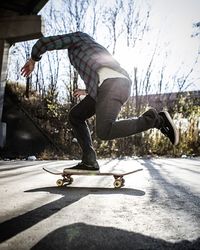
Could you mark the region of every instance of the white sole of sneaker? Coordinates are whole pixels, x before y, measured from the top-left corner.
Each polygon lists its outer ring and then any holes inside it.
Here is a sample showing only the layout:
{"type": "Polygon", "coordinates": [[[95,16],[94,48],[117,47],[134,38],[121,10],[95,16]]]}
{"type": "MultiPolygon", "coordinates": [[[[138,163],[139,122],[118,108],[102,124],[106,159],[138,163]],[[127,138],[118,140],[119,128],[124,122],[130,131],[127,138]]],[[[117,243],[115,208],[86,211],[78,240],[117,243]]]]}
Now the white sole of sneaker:
{"type": "Polygon", "coordinates": [[[176,146],[179,142],[179,133],[170,115],[167,111],[163,111],[163,114],[164,112],[168,120],[173,128],[175,132],[174,137],[175,135],[175,140],[173,145],[176,146]]]}

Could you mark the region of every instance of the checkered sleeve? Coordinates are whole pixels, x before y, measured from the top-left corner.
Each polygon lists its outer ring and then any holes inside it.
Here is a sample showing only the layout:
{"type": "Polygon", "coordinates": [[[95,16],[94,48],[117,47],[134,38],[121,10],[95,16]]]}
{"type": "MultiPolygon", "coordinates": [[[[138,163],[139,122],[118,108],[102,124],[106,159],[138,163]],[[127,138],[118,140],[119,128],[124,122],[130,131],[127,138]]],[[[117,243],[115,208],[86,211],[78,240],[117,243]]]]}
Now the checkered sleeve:
{"type": "Polygon", "coordinates": [[[45,37],[40,38],[35,44],[32,49],[31,56],[31,58],[35,61],[39,61],[41,58],[42,54],[43,54],[47,51],[64,49],[68,49],[73,43],[72,35],[68,34],[64,35],[61,35],[45,37]]]}

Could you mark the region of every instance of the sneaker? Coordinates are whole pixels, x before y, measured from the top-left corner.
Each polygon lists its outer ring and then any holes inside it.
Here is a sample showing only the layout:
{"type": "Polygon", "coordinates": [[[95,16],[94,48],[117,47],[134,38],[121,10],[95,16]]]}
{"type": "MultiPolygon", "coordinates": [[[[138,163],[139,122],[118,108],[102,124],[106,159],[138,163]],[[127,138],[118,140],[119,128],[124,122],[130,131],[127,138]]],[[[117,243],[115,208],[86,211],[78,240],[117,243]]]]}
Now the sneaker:
{"type": "Polygon", "coordinates": [[[70,170],[81,171],[99,171],[99,166],[97,160],[95,163],[91,164],[86,164],[82,162],[81,162],[74,166],[70,168],[65,168],[64,171],[70,170]]]}
{"type": "Polygon", "coordinates": [[[170,118],[170,114],[166,111],[161,111],[163,112],[159,112],[159,114],[163,119],[164,122],[161,127],[160,130],[165,136],[169,138],[169,139],[173,145],[177,145],[179,141],[179,135],[175,125],[171,117],[170,118]]]}

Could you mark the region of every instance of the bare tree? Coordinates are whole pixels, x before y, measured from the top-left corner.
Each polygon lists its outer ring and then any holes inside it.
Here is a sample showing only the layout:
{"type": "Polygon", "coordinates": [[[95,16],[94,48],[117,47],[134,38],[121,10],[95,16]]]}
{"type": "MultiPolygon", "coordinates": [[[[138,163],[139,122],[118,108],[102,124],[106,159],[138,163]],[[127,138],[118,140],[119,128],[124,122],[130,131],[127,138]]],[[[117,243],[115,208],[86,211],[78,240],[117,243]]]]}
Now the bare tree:
{"type": "Polygon", "coordinates": [[[91,19],[91,25],[90,34],[94,37],[95,37],[97,29],[97,27],[100,21],[100,18],[102,15],[103,8],[100,6],[98,9],[98,0],[93,0],[91,4],[92,11],[91,12],[91,16],[90,21],[91,19]]]}
{"type": "Polygon", "coordinates": [[[77,31],[84,30],[85,28],[85,21],[86,13],[88,9],[89,5],[89,0],[73,0],[69,1],[67,0],[63,0],[63,2],[65,5],[69,14],[69,20],[71,24],[71,28],[73,31],[77,31]]]}
{"type": "Polygon", "coordinates": [[[187,72],[181,76],[176,78],[177,85],[178,89],[179,92],[187,90],[193,83],[194,82],[190,80],[190,78],[194,70],[196,65],[197,65],[199,57],[199,52],[195,59],[193,65],[189,68],[188,72],[187,72]]]}
{"type": "MultiPolygon", "coordinates": [[[[25,61],[26,61],[30,58],[30,54],[31,46],[30,42],[24,41],[26,42],[22,42],[21,45],[22,49],[19,50],[23,50],[25,57],[25,61]]],[[[29,93],[32,83],[32,76],[28,77],[26,79],[26,87],[25,94],[26,98],[29,98],[29,93]]],[[[20,75],[20,71],[16,74],[20,75]]]]}
{"type": "Polygon", "coordinates": [[[117,40],[120,35],[121,35],[122,31],[122,25],[120,25],[119,20],[123,4],[122,0],[116,0],[114,5],[111,7],[105,9],[105,12],[103,16],[103,21],[108,29],[109,29],[109,33],[111,36],[111,43],[113,47],[112,52],[113,56],[115,53],[117,40]]]}
{"type": "Polygon", "coordinates": [[[134,47],[136,43],[138,40],[142,40],[144,35],[147,30],[148,32],[148,25],[150,14],[150,10],[147,11],[144,17],[141,16],[141,8],[138,7],[138,2],[137,2],[133,0],[128,0],[128,3],[124,2],[123,7],[124,14],[123,16],[126,29],[126,31],[127,39],[126,37],[127,43],[128,48],[129,46],[134,47]]]}
{"type": "Polygon", "coordinates": [[[193,24],[193,28],[195,28],[195,30],[193,34],[192,33],[192,37],[197,37],[198,36],[199,38],[200,34],[200,22],[195,23],[193,24]]]}

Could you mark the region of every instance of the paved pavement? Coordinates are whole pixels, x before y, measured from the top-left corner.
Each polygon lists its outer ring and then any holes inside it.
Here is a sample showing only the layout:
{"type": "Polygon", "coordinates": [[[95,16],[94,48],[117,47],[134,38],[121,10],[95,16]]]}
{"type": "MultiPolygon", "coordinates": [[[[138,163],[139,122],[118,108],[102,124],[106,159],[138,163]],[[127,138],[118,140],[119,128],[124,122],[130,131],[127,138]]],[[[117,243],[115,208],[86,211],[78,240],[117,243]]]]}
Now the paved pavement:
{"type": "Polygon", "coordinates": [[[95,176],[75,176],[73,184],[69,186],[57,187],[55,183],[58,177],[47,173],[42,170],[43,165],[60,170],[76,161],[0,161],[0,224],[0,250],[7,249],[84,249],[126,249],[200,249],[200,159],[165,159],[161,158],[153,159],[125,158],[127,159],[108,159],[100,160],[101,171],[122,170],[127,171],[143,167],[143,171],[127,176],[125,186],[120,189],[113,189],[113,177],[95,176]]]}

